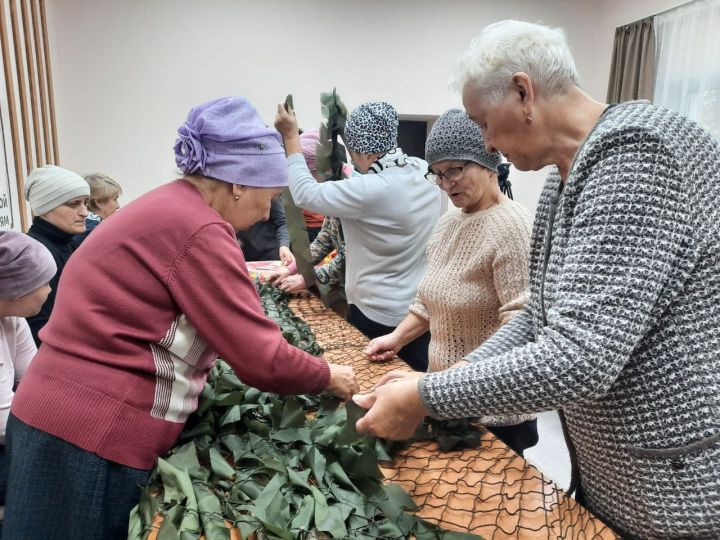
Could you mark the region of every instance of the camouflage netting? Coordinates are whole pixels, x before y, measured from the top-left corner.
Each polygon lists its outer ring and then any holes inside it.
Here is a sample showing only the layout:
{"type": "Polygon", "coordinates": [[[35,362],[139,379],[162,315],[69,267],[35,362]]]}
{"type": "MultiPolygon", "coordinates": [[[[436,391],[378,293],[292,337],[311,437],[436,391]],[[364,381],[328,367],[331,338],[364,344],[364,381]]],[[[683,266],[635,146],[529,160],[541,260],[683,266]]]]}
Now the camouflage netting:
{"type": "MultiPolygon", "coordinates": [[[[485,432],[479,448],[441,453],[436,442],[417,442],[396,454],[392,464],[382,468],[387,481],[401,484],[410,494],[419,508],[418,515],[444,529],[477,534],[486,539],[615,539],[615,535],[608,527],[569,497],[557,486],[491,434],[485,432]]],[[[294,313],[309,324],[328,361],[353,366],[362,390],[369,390],[380,376],[390,370],[407,368],[401,360],[384,363],[370,363],[362,352],[368,339],[333,312],[324,308],[314,296],[303,296],[290,301],[290,306],[294,313]]]]}

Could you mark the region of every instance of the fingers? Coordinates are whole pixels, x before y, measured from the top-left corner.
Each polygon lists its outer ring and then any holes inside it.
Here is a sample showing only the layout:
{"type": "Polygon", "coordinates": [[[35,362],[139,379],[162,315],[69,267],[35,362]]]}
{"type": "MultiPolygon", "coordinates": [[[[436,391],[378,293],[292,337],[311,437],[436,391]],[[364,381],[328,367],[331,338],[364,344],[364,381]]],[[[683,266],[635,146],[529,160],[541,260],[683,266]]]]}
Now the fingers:
{"type": "Polygon", "coordinates": [[[375,356],[379,348],[378,344],[373,340],[371,340],[368,344],[364,350],[364,354],[368,356],[375,356]]]}
{"type": "Polygon", "coordinates": [[[280,118],[286,116],[286,115],[292,118],[295,116],[295,112],[293,108],[289,111],[286,110],[285,107],[284,103],[280,103],[277,108],[277,112],[276,114],[278,118],[280,118]]]}
{"type": "Polygon", "coordinates": [[[372,389],[376,389],[384,385],[397,380],[405,378],[412,375],[412,373],[407,371],[399,370],[394,370],[383,375],[376,383],[372,389]]]}
{"type": "Polygon", "coordinates": [[[356,430],[360,433],[371,435],[377,435],[373,428],[375,412],[372,408],[378,398],[374,392],[370,394],[356,394],[352,396],[352,400],[360,407],[368,410],[368,413],[356,421],[356,430]]]}
{"type": "Polygon", "coordinates": [[[384,361],[392,358],[395,354],[394,348],[387,341],[386,336],[384,336],[379,338],[373,339],[369,342],[364,351],[371,361],[384,361]]]}
{"type": "Polygon", "coordinates": [[[385,348],[380,344],[373,340],[365,347],[364,353],[370,361],[377,362],[383,362],[392,359],[395,355],[395,350],[382,350],[385,348]]]}
{"type": "Polygon", "coordinates": [[[279,256],[283,265],[286,266],[293,262],[294,257],[291,251],[286,247],[284,246],[279,249],[279,256]]]}
{"type": "Polygon", "coordinates": [[[370,409],[375,402],[377,398],[376,394],[372,393],[364,394],[355,393],[352,397],[352,401],[362,408],[365,409],[370,409]]]}
{"type": "Polygon", "coordinates": [[[277,287],[280,283],[284,277],[288,275],[287,271],[281,271],[283,270],[267,274],[264,279],[268,282],[277,287]]]}
{"type": "Polygon", "coordinates": [[[305,289],[304,280],[302,280],[301,276],[294,275],[283,278],[278,286],[282,291],[287,292],[295,292],[305,289]]]}
{"type": "Polygon", "coordinates": [[[404,440],[411,436],[426,413],[419,395],[417,379],[406,377],[391,385],[378,388],[371,393],[353,396],[353,401],[361,407],[370,407],[366,414],[356,422],[356,429],[361,433],[369,434],[393,440],[404,440]]]}
{"type": "Polygon", "coordinates": [[[390,350],[382,353],[377,354],[375,360],[373,361],[383,362],[388,361],[393,359],[395,355],[394,351],[390,350]]]}
{"type": "Polygon", "coordinates": [[[350,399],[358,390],[358,384],[355,376],[354,371],[351,367],[333,364],[330,364],[330,381],[326,389],[328,391],[334,395],[346,401],[350,399]]]}

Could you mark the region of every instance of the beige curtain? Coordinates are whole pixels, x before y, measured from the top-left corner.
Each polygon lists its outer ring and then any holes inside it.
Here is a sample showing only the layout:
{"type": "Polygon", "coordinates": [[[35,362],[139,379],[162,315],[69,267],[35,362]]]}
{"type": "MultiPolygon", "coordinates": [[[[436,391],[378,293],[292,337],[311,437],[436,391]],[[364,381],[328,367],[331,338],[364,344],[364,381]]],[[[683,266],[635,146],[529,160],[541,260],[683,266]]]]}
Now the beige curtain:
{"type": "Polygon", "coordinates": [[[653,16],[621,27],[616,28],[607,99],[608,103],[616,103],[630,100],[641,99],[652,100],[655,77],[656,63],[655,36],[653,16]]]}

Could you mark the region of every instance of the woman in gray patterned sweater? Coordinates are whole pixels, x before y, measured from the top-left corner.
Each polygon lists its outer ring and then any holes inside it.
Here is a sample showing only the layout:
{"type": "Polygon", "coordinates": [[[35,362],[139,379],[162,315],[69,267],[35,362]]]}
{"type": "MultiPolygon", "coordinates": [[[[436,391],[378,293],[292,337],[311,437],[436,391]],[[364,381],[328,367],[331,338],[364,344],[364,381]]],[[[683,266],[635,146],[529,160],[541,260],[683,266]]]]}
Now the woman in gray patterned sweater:
{"type": "Polygon", "coordinates": [[[579,88],[575,66],[562,32],[526,22],[504,21],[487,27],[459,60],[458,83],[468,115],[480,126],[489,150],[500,150],[519,170],[535,170],[552,165],[537,208],[530,257],[531,298],[523,311],[465,359],[470,364],[437,373],[397,378],[354,400],[370,410],[358,423],[358,430],[396,439],[407,437],[425,414],[440,418],[563,410],[580,471],[585,505],[623,536],[642,538],[719,538],[720,532],[720,145],[696,123],[676,113],[638,101],[611,106],[593,100],[579,88]]]}

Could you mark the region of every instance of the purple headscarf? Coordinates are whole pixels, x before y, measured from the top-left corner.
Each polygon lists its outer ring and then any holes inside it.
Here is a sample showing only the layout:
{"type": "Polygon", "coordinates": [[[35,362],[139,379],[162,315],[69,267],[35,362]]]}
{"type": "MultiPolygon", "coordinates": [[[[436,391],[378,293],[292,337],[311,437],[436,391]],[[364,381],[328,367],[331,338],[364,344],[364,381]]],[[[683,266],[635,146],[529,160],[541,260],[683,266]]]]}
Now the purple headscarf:
{"type": "Polygon", "coordinates": [[[174,147],[176,163],[183,173],[203,175],[230,183],[256,187],[284,187],[288,184],[286,161],[280,135],[276,130],[267,127],[253,106],[244,97],[226,97],[210,101],[195,107],[189,113],[186,121],[178,130],[178,137],[174,147]]]}
{"type": "Polygon", "coordinates": [[[54,259],[48,249],[39,242],[24,234],[14,231],[0,231],[0,299],[18,299],[30,293],[48,283],[56,273],[57,269],[54,259]]]}

